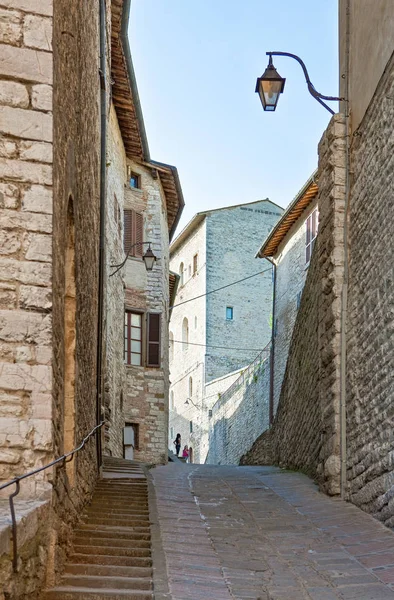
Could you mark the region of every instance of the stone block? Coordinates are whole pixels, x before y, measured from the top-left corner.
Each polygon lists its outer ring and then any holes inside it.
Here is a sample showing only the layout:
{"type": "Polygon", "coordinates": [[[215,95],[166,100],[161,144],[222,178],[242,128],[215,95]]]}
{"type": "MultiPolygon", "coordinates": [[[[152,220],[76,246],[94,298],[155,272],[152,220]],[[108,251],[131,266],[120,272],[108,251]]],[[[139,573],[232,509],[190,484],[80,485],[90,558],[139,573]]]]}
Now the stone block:
{"type": "Polygon", "coordinates": [[[52,201],[53,197],[52,190],[43,186],[37,185],[32,185],[30,188],[22,192],[22,210],[27,211],[42,213],[52,214],[52,201]]]}
{"type": "Polygon", "coordinates": [[[20,45],[22,38],[22,17],[21,13],[17,11],[0,8],[0,43],[14,45],[20,45]]]}
{"type": "Polygon", "coordinates": [[[30,415],[32,419],[47,420],[49,419],[52,412],[52,395],[48,394],[32,393],[30,400],[31,401],[30,410],[30,415]]]}
{"type": "Polygon", "coordinates": [[[27,90],[25,86],[19,83],[12,81],[0,80],[0,104],[23,108],[27,108],[29,105],[29,95],[27,90]]]}
{"type": "Polygon", "coordinates": [[[49,311],[52,306],[52,293],[50,289],[46,288],[31,286],[27,286],[21,285],[20,287],[19,300],[20,308],[28,310],[49,311]]]}
{"type": "Polygon", "coordinates": [[[22,141],[19,146],[20,155],[19,155],[21,160],[27,160],[40,162],[47,163],[52,163],[53,157],[52,148],[52,144],[48,143],[40,142],[26,141],[22,141]]]}
{"type": "Polygon", "coordinates": [[[25,17],[23,31],[23,39],[25,47],[31,47],[43,50],[52,51],[52,19],[31,14],[30,14],[25,17]]]}
{"type": "Polygon", "coordinates": [[[52,348],[47,346],[40,346],[35,348],[35,359],[36,363],[49,365],[52,361],[52,348]]]}
{"type": "Polygon", "coordinates": [[[51,115],[32,110],[28,110],[6,106],[0,106],[0,132],[9,135],[26,139],[52,142],[52,119],[51,115]]]}
{"type": "Polygon", "coordinates": [[[14,77],[18,79],[22,79],[30,82],[48,84],[52,83],[52,54],[47,52],[40,51],[32,49],[21,48],[4,44],[0,44],[0,54],[2,58],[0,65],[0,76],[4,75],[8,77],[14,77]]]}
{"type": "Polygon", "coordinates": [[[33,183],[47,185],[52,185],[52,167],[38,163],[33,163],[25,161],[21,161],[16,159],[4,159],[0,159],[0,178],[17,181],[25,183],[33,183]]]}
{"type": "Polygon", "coordinates": [[[33,427],[33,446],[35,450],[44,450],[48,451],[52,449],[52,422],[49,417],[51,416],[51,404],[49,404],[49,415],[47,410],[46,419],[33,419],[29,422],[33,427]]]}
{"type": "MultiPolygon", "coordinates": [[[[7,342],[13,342],[25,344],[36,344],[40,346],[49,345],[51,341],[51,321],[48,315],[33,313],[20,310],[14,311],[0,310],[0,340],[7,342]]],[[[11,368],[13,364],[4,363],[4,370],[7,364],[11,368]]],[[[12,389],[19,389],[18,387],[12,389]]]]}
{"type": "Polygon", "coordinates": [[[17,346],[14,352],[14,356],[15,362],[24,362],[24,363],[32,361],[33,357],[33,350],[31,346],[17,346]]]}
{"type": "Polygon", "coordinates": [[[42,84],[32,86],[32,105],[34,109],[46,111],[52,111],[52,87],[48,85],[42,84]]]}
{"type": "Polygon", "coordinates": [[[14,254],[19,251],[21,247],[20,234],[16,231],[1,229],[0,232],[0,255],[9,255],[14,254]]]}
{"type": "Polygon", "coordinates": [[[7,208],[14,209],[18,207],[19,201],[19,195],[20,191],[18,186],[10,183],[0,183],[0,208],[7,208]]]}
{"type": "Polygon", "coordinates": [[[52,236],[48,235],[36,234],[30,234],[24,242],[24,248],[27,249],[24,257],[28,260],[36,260],[42,262],[52,262],[52,236]]]}
{"type": "Polygon", "coordinates": [[[50,215],[34,213],[35,212],[20,212],[4,209],[0,215],[0,228],[9,229],[21,229],[29,231],[44,233],[52,233],[52,219],[50,215]]]}
{"type": "MultiPolygon", "coordinates": [[[[15,290],[10,288],[6,289],[0,285],[0,309],[12,309],[16,308],[17,304],[17,294],[15,290]]],[[[2,355],[1,349],[0,351],[0,355],[2,355]]]]}
{"type": "Polygon", "coordinates": [[[8,449],[4,448],[0,449],[0,463],[15,464],[17,464],[20,460],[20,453],[15,450],[8,449]]]}
{"type": "Polygon", "coordinates": [[[7,158],[15,158],[17,155],[17,146],[15,142],[6,138],[2,136],[0,136],[0,157],[7,158]]]}
{"type": "Polygon", "coordinates": [[[41,15],[45,15],[50,16],[53,14],[53,0],[1,0],[2,6],[9,8],[17,9],[24,12],[33,13],[41,15]]]}

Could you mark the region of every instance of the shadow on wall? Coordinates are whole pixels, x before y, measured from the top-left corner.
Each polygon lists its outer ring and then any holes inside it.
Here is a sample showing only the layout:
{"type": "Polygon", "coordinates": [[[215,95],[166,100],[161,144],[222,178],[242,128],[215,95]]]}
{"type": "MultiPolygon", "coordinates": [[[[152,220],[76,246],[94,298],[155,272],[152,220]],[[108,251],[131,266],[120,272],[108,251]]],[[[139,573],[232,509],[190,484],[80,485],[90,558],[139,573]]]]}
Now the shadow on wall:
{"type": "Polygon", "coordinates": [[[206,461],[207,464],[238,464],[241,457],[248,450],[255,439],[269,427],[269,384],[270,378],[269,357],[264,359],[260,356],[253,369],[245,376],[241,376],[230,388],[230,394],[226,396],[226,392],[220,397],[212,410],[209,426],[209,449],[206,461]]]}

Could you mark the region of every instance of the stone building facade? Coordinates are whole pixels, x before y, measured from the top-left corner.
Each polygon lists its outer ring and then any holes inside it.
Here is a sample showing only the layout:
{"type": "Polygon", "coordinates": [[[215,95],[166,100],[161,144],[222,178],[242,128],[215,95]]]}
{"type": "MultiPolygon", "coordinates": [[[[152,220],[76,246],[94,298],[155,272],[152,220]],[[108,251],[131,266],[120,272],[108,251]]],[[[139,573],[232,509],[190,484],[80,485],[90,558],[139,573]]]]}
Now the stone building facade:
{"type": "Polygon", "coordinates": [[[170,420],[169,443],[172,449],[173,434],[181,433],[183,444],[191,445],[194,450],[193,457],[196,462],[204,462],[208,448],[203,440],[208,438],[207,414],[217,399],[206,386],[215,380],[223,386],[217,393],[225,391],[229,386],[227,376],[250,364],[261,350],[270,342],[271,332],[272,286],[272,269],[270,264],[261,267],[254,257],[262,237],[266,236],[284,211],[268,199],[247,204],[215,210],[197,214],[171,245],[171,270],[179,274],[180,280],[170,323],[170,420]],[[214,293],[210,292],[251,275],[254,277],[214,293]]]}
{"type": "Polygon", "coordinates": [[[318,228],[317,185],[315,181],[317,174],[316,172],[306,183],[289,206],[258,252],[258,256],[272,261],[274,266],[273,323],[271,370],[272,383],[271,396],[271,418],[275,415],[277,408],[286,367],[289,349],[298,310],[301,303],[301,298],[318,228]]]}
{"type": "Polygon", "coordinates": [[[391,0],[364,1],[341,0],[339,16],[340,58],[340,89],[345,101],[341,103],[344,114],[334,117],[319,146],[319,195],[320,227],[312,263],[316,263],[309,271],[294,331],[276,420],[271,430],[262,436],[244,458],[245,463],[272,461],[306,470],[320,481],[324,489],[333,494],[339,493],[391,527],[394,519],[393,495],[394,475],[392,460],[393,438],[392,421],[394,349],[392,343],[392,313],[393,295],[391,222],[394,216],[392,198],[393,177],[392,160],[394,145],[393,109],[394,77],[394,16],[391,0]],[[318,360],[300,362],[303,336],[317,339],[318,360]],[[304,387],[309,380],[310,395],[302,397],[297,389],[290,390],[295,377],[304,387]],[[309,439],[308,447],[301,445],[306,428],[315,432],[309,439]],[[319,319],[313,305],[313,294],[317,295],[319,319]],[[303,310],[303,303],[311,304],[310,315],[303,310]],[[314,271],[316,284],[312,282],[314,271]]]}
{"type": "Polygon", "coordinates": [[[176,168],[150,160],[127,38],[129,2],[89,0],[85,2],[62,0],[5,0],[0,5],[0,213],[1,224],[0,273],[0,484],[45,464],[71,450],[104,418],[106,432],[88,442],[83,452],[71,462],[23,481],[16,503],[19,543],[18,573],[12,573],[8,499],[9,487],[0,494],[0,513],[6,520],[0,519],[0,580],[9,600],[37,599],[41,587],[55,583],[67,555],[73,528],[82,513],[97,480],[102,453],[123,456],[125,419],[148,421],[139,459],[163,463],[167,447],[168,393],[163,382],[168,375],[168,306],[169,302],[168,245],[184,205],[176,168]],[[128,379],[124,359],[124,339],[125,307],[139,284],[141,296],[163,311],[161,339],[162,367],[153,374],[160,379],[160,390],[143,387],[148,404],[159,406],[147,418],[131,401],[136,381],[128,379]],[[129,166],[141,172],[141,197],[146,215],[145,233],[158,259],[150,276],[132,270],[129,258],[125,267],[112,277],[113,267],[124,259],[124,210],[131,201],[129,166]]]}

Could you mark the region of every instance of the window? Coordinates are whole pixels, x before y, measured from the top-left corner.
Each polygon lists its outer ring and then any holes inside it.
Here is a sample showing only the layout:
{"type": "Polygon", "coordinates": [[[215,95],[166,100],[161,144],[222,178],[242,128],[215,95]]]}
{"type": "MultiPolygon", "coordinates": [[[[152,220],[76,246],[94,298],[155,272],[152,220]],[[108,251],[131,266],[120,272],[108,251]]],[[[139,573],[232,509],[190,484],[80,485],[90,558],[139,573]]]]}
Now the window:
{"type": "Polygon", "coordinates": [[[184,351],[187,351],[188,347],[189,335],[189,331],[188,320],[186,317],[183,319],[182,328],[182,343],[183,341],[182,347],[184,351]]]}
{"type": "Polygon", "coordinates": [[[172,426],[170,429],[170,433],[171,441],[174,437],[174,429],[172,426]]]}
{"type": "Polygon", "coordinates": [[[189,379],[189,398],[191,398],[193,394],[193,381],[191,376],[189,379]]]}
{"type": "Polygon", "coordinates": [[[317,235],[318,225],[318,212],[316,208],[309,216],[306,221],[306,264],[309,264],[312,254],[314,243],[317,235]]]}
{"type": "Polygon", "coordinates": [[[125,360],[126,364],[131,365],[142,366],[142,314],[134,313],[126,311],[125,316],[125,360]]]}
{"type": "Polygon", "coordinates": [[[139,423],[126,423],[123,432],[123,441],[125,446],[132,445],[135,450],[139,450],[139,423]]]}
{"type": "Polygon", "coordinates": [[[183,261],[180,265],[179,269],[180,281],[180,286],[183,286],[184,284],[184,265],[183,261]]]}
{"type": "Polygon", "coordinates": [[[279,322],[278,317],[275,321],[274,330],[274,337],[276,337],[278,333],[279,322]]]}
{"type": "Polygon", "coordinates": [[[148,313],[145,315],[126,310],[125,315],[125,329],[124,360],[127,365],[154,367],[160,367],[161,318],[161,314],[157,313],[148,313]],[[146,357],[144,357],[144,348],[146,348],[146,357]]]}
{"type": "Polygon", "coordinates": [[[191,420],[189,423],[190,433],[194,432],[193,431],[193,423],[191,420]]]}
{"type": "Polygon", "coordinates": [[[142,258],[143,252],[143,215],[133,210],[127,209],[124,212],[124,251],[130,256],[142,258]]]}
{"type": "Polygon", "coordinates": [[[129,182],[130,188],[136,189],[140,189],[140,178],[137,174],[129,172],[129,182]]]}
{"type": "Polygon", "coordinates": [[[229,306],[227,306],[226,309],[226,320],[233,320],[233,307],[229,306]]]}
{"type": "Polygon", "coordinates": [[[212,409],[209,409],[208,413],[208,417],[212,417],[212,409]]]}
{"type": "Polygon", "coordinates": [[[198,254],[195,254],[193,257],[193,276],[197,274],[198,268],[198,254]]]}
{"type": "Polygon", "coordinates": [[[191,265],[189,265],[188,268],[188,275],[190,279],[191,276],[191,265]]]}
{"type": "Polygon", "coordinates": [[[299,309],[301,303],[302,291],[301,291],[297,293],[296,302],[297,309],[299,309]]]}

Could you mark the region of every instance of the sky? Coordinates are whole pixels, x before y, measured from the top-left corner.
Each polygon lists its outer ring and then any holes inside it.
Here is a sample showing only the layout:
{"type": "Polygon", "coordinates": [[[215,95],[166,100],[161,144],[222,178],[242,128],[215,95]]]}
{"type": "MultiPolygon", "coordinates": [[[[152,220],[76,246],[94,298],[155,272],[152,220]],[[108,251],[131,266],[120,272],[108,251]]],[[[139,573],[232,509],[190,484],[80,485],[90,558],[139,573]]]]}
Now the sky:
{"type": "MultiPolygon", "coordinates": [[[[274,57],[274,64],[286,83],[275,113],[264,112],[255,90],[256,80],[264,71],[269,61],[265,51],[284,51],[299,55],[306,64],[311,81],[319,92],[326,95],[338,96],[337,0],[132,0],[129,31],[129,38],[151,158],[177,167],[185,201],[185,207],[178,229],[178,234],[196,212],[268,198],[283,207],[287,206],[317,167],[317,145],[331,116],[308,92],[301,67],[292,58],[274,57]]],[[[336,112],[338,104],[329,103],[336,112]]]]}

